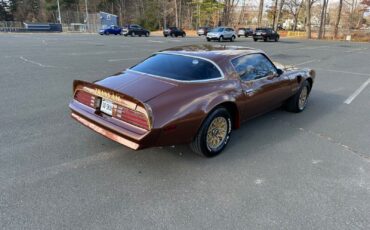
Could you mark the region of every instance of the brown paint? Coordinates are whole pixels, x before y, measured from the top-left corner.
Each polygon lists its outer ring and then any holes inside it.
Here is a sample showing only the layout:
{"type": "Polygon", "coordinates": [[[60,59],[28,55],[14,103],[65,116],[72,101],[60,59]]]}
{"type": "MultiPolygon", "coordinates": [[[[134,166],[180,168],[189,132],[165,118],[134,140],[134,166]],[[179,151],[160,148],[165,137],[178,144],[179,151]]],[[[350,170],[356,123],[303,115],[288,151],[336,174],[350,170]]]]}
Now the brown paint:
{"type": "Polygon", "coordinates": [[[158,78],[128,71],[104,79],[93,84],[81,81],[74,81],[74,92],[85,87],[95,87],[122,98],[128,106],[135,110],[145,112],[150,120],[151,126],[150,130],[144,130],[100,113],[74,100],[70,104],[73,118],[109,138],[134,149],[140,149],[146,147],[191,143],[207,114],[216,107],[222,104],[228,108],[237,108],[231,112],[234,116],[234,127],[238,127],[243,122],[280,106],[286,99],[295,94],[304,80],[310,78],[314,81],[315,71],[308,69],[298,69],[276,65],[285,71],[281,76],[270,76],[253,81],[243,82],[235,71],[230,61],[237,57],[254,53],[260,53],[265,55],[263,51],[242,47],[234,47],[202,45],[177,47],[162,51],[167,53],[189,55],[208,59],[217,64],[225,75],[225,79],[205,82],[180,82],[168,79],[158,78]],[[76,119],[76,115],[82,119],[76,119]]]}

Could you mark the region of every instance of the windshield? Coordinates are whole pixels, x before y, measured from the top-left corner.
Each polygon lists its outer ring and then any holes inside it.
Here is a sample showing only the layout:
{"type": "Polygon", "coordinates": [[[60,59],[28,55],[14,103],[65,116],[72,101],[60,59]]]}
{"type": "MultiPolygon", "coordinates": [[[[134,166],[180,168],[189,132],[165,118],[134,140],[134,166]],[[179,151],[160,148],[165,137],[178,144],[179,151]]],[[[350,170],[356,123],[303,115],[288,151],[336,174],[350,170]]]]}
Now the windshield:
{"type": "Polygon", "coordinates": [[[214,28],[216,29],[212,29],[211,32],[221,32],[225,29],[223,28],[214,28]]]}
{"type": "Polygon", "coordinates": [[[142,62],[132,67],[131,70],[167,78],[184,81],[188,81],[205,80],[219,78],[221,77],[221,73],[215,65],[208,61],[199,58],[179,55],[167,54],[155,54],[142,62]]]}

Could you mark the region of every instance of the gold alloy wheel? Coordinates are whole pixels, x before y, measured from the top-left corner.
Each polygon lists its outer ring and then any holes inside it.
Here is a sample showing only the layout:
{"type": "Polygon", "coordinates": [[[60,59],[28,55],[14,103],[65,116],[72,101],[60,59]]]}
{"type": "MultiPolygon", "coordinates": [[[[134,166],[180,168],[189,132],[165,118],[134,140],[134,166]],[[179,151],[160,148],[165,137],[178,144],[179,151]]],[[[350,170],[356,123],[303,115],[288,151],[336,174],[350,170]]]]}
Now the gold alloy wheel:
{"type": "Polygon", "coordinates": [[[300,110],[303,110],[306,104],[308,95],[308,88],[306,87],[304,87],[301,92],[299,97],[299,101],[298,105],[300,110]]]}
{"type": "Polygon", "coordinates": [[[209,148],[213,150],[218,148],[219,147],[220,147],[225,140],[227,133],[228,127],[226,118],[222,117],[216,117],[211,123],[208,129],[206,141],[209,148]]]}

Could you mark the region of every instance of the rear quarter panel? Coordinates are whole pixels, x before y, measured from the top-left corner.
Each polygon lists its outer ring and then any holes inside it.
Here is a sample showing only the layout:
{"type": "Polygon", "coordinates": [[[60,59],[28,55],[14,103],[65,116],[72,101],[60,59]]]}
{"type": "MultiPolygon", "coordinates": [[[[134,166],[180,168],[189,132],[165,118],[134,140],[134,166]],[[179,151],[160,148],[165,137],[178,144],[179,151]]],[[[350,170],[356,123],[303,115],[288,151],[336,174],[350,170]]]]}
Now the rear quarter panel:
{"type": "Polygon", "coordinates": [[[213,109],[218,105],[225,102],[232,102],[237,103],[236,99],[241,92],[240,82],[235,80],[223,80],[219,81],[202,83],[184,83],[160,96],[146,103],[151,107],[153,116],[153,129],[161,129],[157,145],[180,144],[191,142],[193,138],[196,134],[202,123],[209,113],[213,109]]]}

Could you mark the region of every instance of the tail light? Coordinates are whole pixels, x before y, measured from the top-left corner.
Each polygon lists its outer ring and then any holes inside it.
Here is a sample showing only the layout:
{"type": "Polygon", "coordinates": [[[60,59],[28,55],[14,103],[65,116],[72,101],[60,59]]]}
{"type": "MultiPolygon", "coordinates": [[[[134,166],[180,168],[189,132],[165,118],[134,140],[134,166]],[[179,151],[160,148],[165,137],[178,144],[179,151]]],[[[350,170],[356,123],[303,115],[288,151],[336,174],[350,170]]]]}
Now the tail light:
{"type": "Polygon", "coordinates": [[[125,107],[118,105],[117,105],[116,109],[116,113],[113,114],[113,116],[121,120],[136,126],[149,130],[149,124],[148,119],[145,114],[138,111],[135,111],[125,107]]]}
{"type": "Polygon", "coordinates": [[[75,99],[81,103],[87,106],[94,108],[96,107],[96,97],[93,95],[84,91],[80,90],[78,91],[77,91],[75,95],[75,99]]]}

